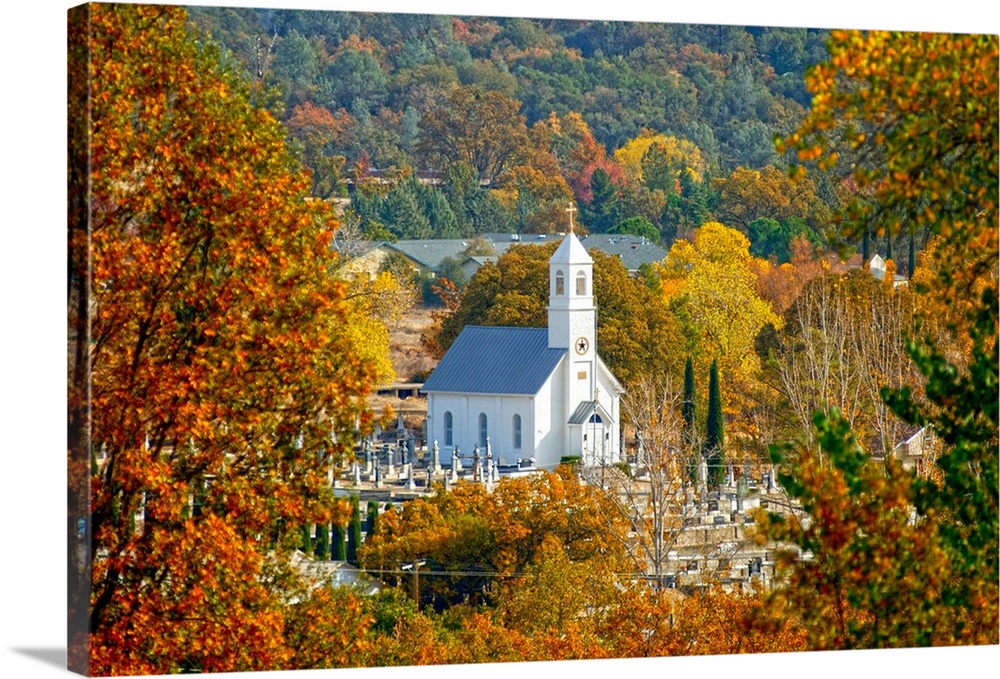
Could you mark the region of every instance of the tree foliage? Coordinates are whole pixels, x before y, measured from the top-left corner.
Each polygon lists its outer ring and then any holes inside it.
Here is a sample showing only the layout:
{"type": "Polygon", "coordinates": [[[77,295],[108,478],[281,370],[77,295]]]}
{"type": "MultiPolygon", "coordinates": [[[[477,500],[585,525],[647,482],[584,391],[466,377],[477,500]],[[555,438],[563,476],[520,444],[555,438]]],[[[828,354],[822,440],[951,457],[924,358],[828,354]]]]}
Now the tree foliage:
{"type": "Polygon", "coordinates": [[[926,267],[914,283],[917,307],[925,318],[947,320],[925,324],[907,343],[907,350],[923,380],[921,387],[883,385],[880,394],[896,415],[941,437],[942,448],[926,478],[902,471],[893,459],[877,462],[852,434],[848,415],[817,413],[815,423],[826,464],[808,448],[789,456],[790,472],[782,478],[786,489],[801,502],[809,520],[769,518],[765,534],[797,544],[805,558],[787,561],[789,580],[781,595],[802,615],[813,646],[829,648],[998,643],[997,541],[998,537],[997,306],[997,36],[834,32],[829,62],[814,69],[807,80],[815,102],[807,122],[785,142],[798,150],[799,159],[827,169],[849,166],[845,174],[855,199],[843,216],[843,235],[847,238],[926,227],[935,236],[926,267]]]}
{"type": "Polygon", "coordinates": [[[814,98],[810,114],[799,130],[784,141],[804,163],[814,162],[821,168],[839,168],[855,190],[843,222],[846,235],[856,237],[864,232],[891,233],[927,226],[948,244],[948,277],[954,279],[958,295],[967,294],[967,285],[996,269],[997,261],[998,153],[998,38],[994,35],[959,35],[949,34],[836,31],[831,34],[830,58],[810,71],[806,83],[814,98]]]}
{"type": "Polygon", "coordinates": [[[747,380],[759,370],[759,362],[753,350],[754,341],[761,328],[768,323],[780,327],[781,321],[774,313],[770,305],[757,294],[755,273],[747,239],[740,232],[711,221],[695,231],[693,242],[683,239],[675,242],[664,261],[659,265],[662,291],[665,299],[684,319],[693,349],[700,350],[702,371],[713,358],[718,360],[728,379],[747,380]]]}
{"type": "Polygon", "coordinates": [[[523,116],[519,115],[519,103],[501,92],[485,90],[477,87],[461,87],[453,90],[444,106],[425,113],[420,124],[420,137],[417,148],[425,162],[439,169],[456,162],[465,163],[476,171],[479,181],[490,185],[506,170],[516,165],[517,154],[524,152],[528,144],[527,128],[523,116]]]}
{"type": "Polygon", "coordinates": [[[334,519],[335,510],[326,479],[327,466],[350,447],[357,426],[370,426],[364,398],[378,368],[357,352],[347,328],[352,324],[347,285],[332,274],[338,263],[330,248],[333,221],[325,205],[308,200],[310,183],[284,144],[285,132],[268,112],[253,105],[254,92],[220,65],[217,51],[187,39],[184,11],[174,7],[91,5],[80,14],[72,36],[90,59],[73,63],[89,92],[89,129],[72,169],[90,194],[70,221],[70,305],[77,318],[72,367],[83,371],[70,389],[71,461],[89,444],[104,454],[85,485],[71,464],[71,488],[90,492],[77,507],[89,510],[92,550],[70,549],[71,610],[90,616],[90,639],[71,639],[72,663],[96,673],[159,673],[189,669],[232,671],[294,666],[283,595],[296,586],[284,559],[297,544],[300,526],[334,519]],[[89,644],[89,661],[75,654],[89,644]]]}

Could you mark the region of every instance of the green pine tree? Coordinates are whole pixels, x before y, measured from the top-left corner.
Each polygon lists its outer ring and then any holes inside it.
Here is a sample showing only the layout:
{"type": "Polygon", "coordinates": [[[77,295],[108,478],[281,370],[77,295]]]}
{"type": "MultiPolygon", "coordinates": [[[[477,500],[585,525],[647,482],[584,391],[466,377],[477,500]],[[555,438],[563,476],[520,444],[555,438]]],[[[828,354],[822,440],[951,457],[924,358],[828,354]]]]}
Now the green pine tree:
{"type": "Polygon", "coordinates": [[[309,525],[303,525],[300,529],[301,536],[300,549],[302,552],[308,555],[312,552],[312,542],[311,531],[309,525]]]}
{"type": "Polygon", "coordinates": [[[366,529],[368,536],[374,535],[377,531],[377,527],[379,508],[377,500],[369,500],[367,504],[366,515],[367,524],[366,529]]]}
{"type": "Polygon", "coordinates": [[[362,531],[361,528],[361,516],[358,496],[354,494],[351,498],[351,516],[347,538],[347,544],[346,553],[347,561],[353,565],[358,565],[357,552],[361,542],[362,531]]]}
{"type": "Polygon", "coordinates": [[[694,434],[696,417],[695,392],[695,381],[692,357],[688,357],[685,364],[682,410],[682,414],[685,427],[685,436],[688,440],[689,446],[694,439],[694,434]]]}
{"type": "Polygon", "coordinates": [[[721,485],[724,475],[724,427],[720,381],[717,361],[714,359],[710,370],[708,412],[706,426],[706,436],[703,450],[706,457],[709,469],[709,481],[715,485],[721,485]]]}
{"type": "Polygon", "coordinates": [[[333,546],[332,559],[339,561],[346,561],[347,557],[346,553],[345,528],[339,524],[334,524],[332,533],[333,537],[333,546]]]}
{"type": "Polygon", "coordinates": [[[327,560],[329,552],[329,530],[327,524],[318,524],[316,531],[316,535],[314,549],[316,559],[321,560],[327,560]]]}

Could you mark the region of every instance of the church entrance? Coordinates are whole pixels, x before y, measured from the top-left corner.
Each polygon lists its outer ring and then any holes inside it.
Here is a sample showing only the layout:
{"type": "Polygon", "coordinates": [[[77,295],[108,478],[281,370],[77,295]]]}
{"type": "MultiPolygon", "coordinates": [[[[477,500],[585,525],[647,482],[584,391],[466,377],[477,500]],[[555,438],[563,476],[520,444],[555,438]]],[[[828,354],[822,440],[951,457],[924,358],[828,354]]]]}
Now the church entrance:
{"type": "Polygon", "coordinates": [[[610,433],[600,414],[595,412],[584,426],[584,445],[583,455],[585,463],[590,466],[602,465],[610,463],[611,448],[609,439],[610,433]]]}

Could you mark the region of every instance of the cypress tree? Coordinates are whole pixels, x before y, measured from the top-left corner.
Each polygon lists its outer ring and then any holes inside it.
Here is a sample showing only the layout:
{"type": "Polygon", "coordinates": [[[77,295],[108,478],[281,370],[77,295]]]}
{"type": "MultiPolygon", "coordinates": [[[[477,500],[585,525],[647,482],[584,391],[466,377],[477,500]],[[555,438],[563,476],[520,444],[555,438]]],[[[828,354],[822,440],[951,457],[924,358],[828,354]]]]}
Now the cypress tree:
{"type": "Polygon", "coordinates": [[[378,502],[375,500],[369,500],[367,504],[366,515],[367,525],[366,530],[368,535],[370,536],[375,534],[377,530],[377,525],[379,509],[378,502]]]}
{"type": "Polygon", "coordinates": [[[361,542],[361,517],[358,495],[351,496],[351,516],[348,533],[347,548],[346,553],[347,561],[353,565],[358,565],[357,552],[361,542]]]}
{"type": "Polygon", "coordinates": [[[685,437],[689,437],[689,445],[693,438],[696,417],[695,398],[695,379],[692,358],[688,357],[685,364],[682,411],[685,428],[685,437]]]}
{"type": "Polygon", "coordinates": [[[724,428],[720,382],[717,361],[713,360],[710,372],[708,410],[704,451],[709,468],[709,479],[716,485],[720,485],[723,479],[724,453],[724,428]]]}
{"type": "Polygon", "coordinates": [[[333,537],[333,546],[332,559],[339,561],[346,561],[345,528],[338,524],[334,524],[332,533],[333,537]]]}
{"type": "Polygon", "coordinates": [[[309,525],[306,524],[301,526],[300,530],[301,536],[300,550],[307,555],[312,552],[312,539],[309,525]]]}
{"type": "Polygon", "coordinates": [[[327,560],[329,552],[329,530],[326,524],[318,524],[316,531],[316,536],[314,548],[315,557],[319,560],[327,560]]]}

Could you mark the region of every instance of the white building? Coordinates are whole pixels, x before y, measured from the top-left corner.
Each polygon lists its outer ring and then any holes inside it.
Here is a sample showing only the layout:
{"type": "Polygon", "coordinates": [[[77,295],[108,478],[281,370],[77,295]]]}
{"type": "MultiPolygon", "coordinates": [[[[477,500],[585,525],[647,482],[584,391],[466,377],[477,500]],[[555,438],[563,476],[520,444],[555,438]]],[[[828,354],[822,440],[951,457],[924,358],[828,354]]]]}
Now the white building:
{"type": "Polygon", "coordinates": [[[494,458],[509,465],[520,459],[534,458],[537,466],[551,469],[565,456],[580,457],[586,465],[617,463],[620,456],[620,399],[622,387],[597,354],[595,305],[593,295],[593,261],[573,232],[566,236],[549,261],[549,284],[548,329],[466,326],[423,386],[428,399],[427,440],[438,442],[445,462],[457,446],[464,458],[472,456],[476,445],[484,456],[488,440],[494,458]]]}

